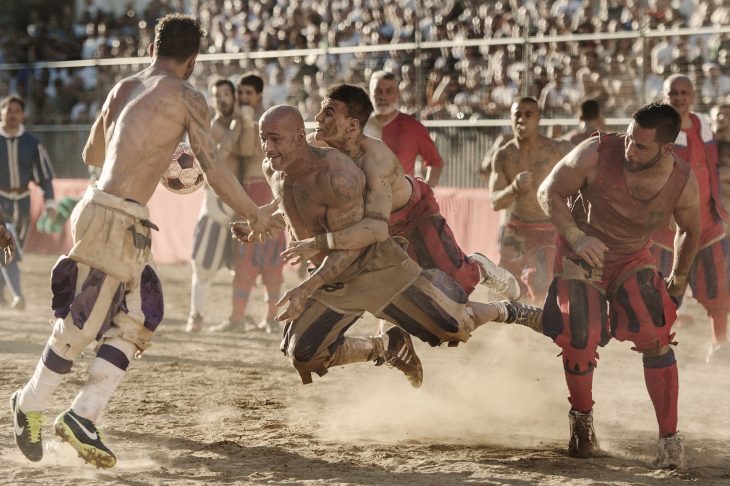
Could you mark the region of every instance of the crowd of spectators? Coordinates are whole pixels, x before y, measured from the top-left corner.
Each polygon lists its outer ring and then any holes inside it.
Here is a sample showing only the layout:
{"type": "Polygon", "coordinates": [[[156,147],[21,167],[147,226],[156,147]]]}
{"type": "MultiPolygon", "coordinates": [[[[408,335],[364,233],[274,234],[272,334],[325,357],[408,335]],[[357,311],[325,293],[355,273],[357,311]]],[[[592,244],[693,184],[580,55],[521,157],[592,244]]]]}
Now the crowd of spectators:
{"type": "MultiPolygon", "coordinates": [[[[60,1],[57,8],[30,9],[27,22],[0,31],[0,65],[62,60],[145,56],[157,17],[176,10],[197,16],[209,34],[203,47],[205,53],[245,53],[339,46],[384,45],[422,41],[489,39],[514,39],[517,44],[423,49],[418,59],[413,49],[333,55],[288,56],[199,63],[193,81],[202,89],[210,75],[232,76],[256,68],[266,78],[265,101],[267,105],[284,102],[298,105],[310,120],[317,111],[324,88],[333,82],[348,82],[365,85],[370,73],[381,68],[400,75],[403,110],[424,119],[507,118],[512,101],[525,91],[540,100],[544,117],[573,117],[581,101],[590,97],[601,101],[606,116],[628,116],[641,102],[658,99],[663,79],[672,72],[688,73],[697,87],[699,112],[730,97],[730,34],[646,37],[643,42],[638,39],[585,40],[531,44],[525,56],[524,36],[558,35],[650,30],[730,25],[730,8],[725,0],[554,0],[539,2],[520,0],[404,0],[397,2],[381,0],[155,0],[131,2],[118,14],[104,9],[102,1],[86,0],[78,11],[60,1]]],[[[13,91],[27,98],[30,123],[87,123],[94,118],[107,91],[118,79],[138,69],[138,65],[73,68],[29,68],[0,71],[0,98],[13,91]]]]}

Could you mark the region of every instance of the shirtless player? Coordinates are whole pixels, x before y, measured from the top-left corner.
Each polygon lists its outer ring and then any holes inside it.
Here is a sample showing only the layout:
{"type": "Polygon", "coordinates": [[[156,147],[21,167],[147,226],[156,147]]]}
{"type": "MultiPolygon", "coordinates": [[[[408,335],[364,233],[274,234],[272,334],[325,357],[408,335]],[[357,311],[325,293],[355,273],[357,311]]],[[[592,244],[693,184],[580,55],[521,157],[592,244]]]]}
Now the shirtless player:
{"type": "Polygon", "coordinates": [[[540,134],[538,128],[540,117],[537,100],[526,96],[511,106],[511,115],[514,138],[495,152],[489,187],[493,210],[509,210],[509,218],[503,229],[500,240],[500,265],[518,277],[522,290],[522,297],[533,303],[542,303],[552,280],[552,269],[555,250],[555,228],[537,201],[536,192],[540,184],[553,168],[573,147],[569,142],[553,140],[540,134]]]}
{"type": "Polygon", "coordinates": [[[315,119],[318,123],[314,139],[315,144],[334,147],[350,157],[364,171],[366,178],[365,217],[358,223],[336,232],[321,234],[316,237],[292,242],[284,255],[287,259],[297,256],[306,259],[324,249],[357,249],[384,240],[389,236],[401,236],[408,240],[407,253],[423,268],[437,268],[449,274],[469,295],[480,282],[506,298],[519,299],[519,287],[515,278],[480,254],[466,256],[459,247],[451,230],[442,215],[431,187],[422,180],[403,175],[403,169],[395,155],[382,141],[363,134],[363,128],[374,108],[366,92],[357,86],[341,84],[331,87],[322,103],[322,109],[315,119]]]}
{"type": "MultiPolygon", "coordinates": [[[[394,238],[387,237],[380,242],[350,250],[324,250],[309,259],[317,268],[301,284],[285,293],[278,305],[288,305],[276,318],[286,322],[282,349],[298,371],[304,384],[312,382],[311,373],[325,374],[330,367],[352,363],[381,360],[405,373],[413,386],[421,386],[422,370],[406,331],[432,345],[466,342],[475,328],[488,321],[511,322],[533,325],[540,319],[541,310],[508,301],[485,304],[469,301],[463,289],[445,273],[436,269],[423,269],[404,252],[394,238]],[[399,325],[376,337],[356,337],[343,335],[365,311],[399,325]]],[[[265,156],[264,172],[283,213],[292,239],[299,240],[341,230],[361,221],[364,216],[365,175],[346,155],[334,149],[313,147],[307,143],[302,116],[294,107],[279,105],[268,110],[260,119],[260,135],[265,156]]],[[[237,237],[238,225],[232,228],[237,237]]]]}
{"type": "MultiPolygon", "coordinates": [[[[191,262],[192,266],[190,313],[186,327],[186,332],[198,332],[202,330],[209,291],[214,277],[230,257],[232,243],[228,230],[228,224],[235,216],[235,212],[220,199],[209,185],[204,185],[205,194],[194,232],[194,239],[191,262]]],[[[214,102],[214,116],[211,122],[211,135],[216,143],[220,142],[230,129],[234,117],[241,126],[240,135],[231,152],[226,158],[225,163],[238,180],[241,180],[241,159],[252,156],[254,143],[257,139],[252,110],[236,110],[235,95],[236,91],[232,82],[222,77],[216,77],[210,84],[209,88],[214,102]]]]}
{"type": "Polygon", "coordinates": [[[54,267],[51,278],[55,322],[52,334],[30,381],[10,398],[17,444],[28,460],[39,461],[43,453],[41,438],[42,411],[62,379],[71,369],[74,360],[94,339],[99,341],[98,351],[90,366],[88,379],[69,409],[55,419],[55,433],[71,445],[86,462],[105,468],[114,466],[117,458],[104,444],[94,424],[120,383],[132,358],[147,348],[154,331],[163,317],[162,287],[153,269],[150,251],[152,223],[145,205],[152,195],[176,148],[187,131],[191,146],[210,184],[229,206],[249,220],[253,230],[259,233],[276,230],[271,214],[256,207],[223,162],[239,130],[234,128],[217,148],[211,138],[208,107],[204,96],[186,81],[193,70],[203,33],[198,22],[191,17],[175,14],[158,19],[154,42],[150,47],[151,65],[140,72],[117,83],[108,95],[100,115],[94,123],[83,153],[85,163],[103,168],[96,187],[90,187],[72,214],[74,244],[68,256],[62,256],[54,267]]]}

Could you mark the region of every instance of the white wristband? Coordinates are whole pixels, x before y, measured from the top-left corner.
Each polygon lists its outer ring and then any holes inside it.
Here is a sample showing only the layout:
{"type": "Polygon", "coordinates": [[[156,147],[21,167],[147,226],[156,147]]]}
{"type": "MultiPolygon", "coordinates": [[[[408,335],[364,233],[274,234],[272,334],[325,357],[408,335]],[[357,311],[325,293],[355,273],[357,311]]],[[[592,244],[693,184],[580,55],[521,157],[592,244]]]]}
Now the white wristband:
{"type": "Polygon", "coordinates": [[[327,245],[328,249],[334,249],[335,245],[334,237],[334,233],[330,232],[329,231],[326,235],[327,241],[327,245]]]}

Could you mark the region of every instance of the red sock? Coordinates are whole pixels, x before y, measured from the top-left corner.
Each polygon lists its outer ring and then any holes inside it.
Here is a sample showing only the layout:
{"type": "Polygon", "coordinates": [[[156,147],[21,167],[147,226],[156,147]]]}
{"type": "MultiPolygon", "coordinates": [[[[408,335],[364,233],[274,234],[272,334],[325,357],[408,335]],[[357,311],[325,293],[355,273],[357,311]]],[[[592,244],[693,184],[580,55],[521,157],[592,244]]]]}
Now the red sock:
{"type": "Polygon", "coordinates": [[[232,304],[231,321],[239,321],[245,317],[248,302],[247,298],[234,298],[232,304]]]}
{"type": "Polygon", "coordinates": [[[667,437],[677,433],[678,411],[678,373],[674,352],[670,349],[669,353],[658,357],[644,358],[644,373],[646,386],[654,407],[659,428],[660,437],[667,437]]]}
{"type": "Polygon", "coordinates": [[[570,395],[569,399],[572,409],[586,413],[591,411],[594,403],[592,399],[592,385],[593,373],[592,369],[589,373],[580,375],[566,372],[565,376],[570,395]]]}
{"type": "Polygon", "coordinates": [[[727,333],[728,311],[725,309],[714,309],[709,312],[711,318],[712,328],[712,338],[715,345],[727,342],[727,333]]]}

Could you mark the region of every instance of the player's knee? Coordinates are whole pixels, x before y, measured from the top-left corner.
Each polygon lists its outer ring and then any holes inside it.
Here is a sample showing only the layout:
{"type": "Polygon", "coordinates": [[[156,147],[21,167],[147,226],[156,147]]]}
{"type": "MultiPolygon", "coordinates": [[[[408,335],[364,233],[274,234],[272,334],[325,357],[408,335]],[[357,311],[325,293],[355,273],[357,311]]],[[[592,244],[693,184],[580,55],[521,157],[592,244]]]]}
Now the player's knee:
{"type": "Polygon", "coordinates": [[[598,355],[595,349],[589,350],[578,350],[569,347],[564,349],[562,354],[564,370],[567,373],[575,375],[584,375],[592,373],[597,365],[598,355]]]}
{"type": "Polygon", "coordinates": [[[57,318],[53,328],[53,332],[48,342],[48,347],[54,354],[63,359],[72,362],[97,336],[97,330],[86,327],[78,328],[72,321],[69,315],[66,319],[57,318]]]}
{"type": "Polygon", "coordinates": [[[303,384],[311,383],[311,374],[316,373],[321,376],[325,374],[327,366],[324,357],[317,353],[319,347],[314,343],[298,340],[290,340],[284,350],[291,363],[298,372],[302,380],[303,384]]]}
{"type": "Polygon", "coordinates": [[[193,265],[193,279],[196,284],[207,284],[214,279],[216,272],[218,271],[213,269],[204,267],[199,265],[193,265]]]}
{"type": "Polygon", "coordinates": [[[137,352],[138,348],[136,344],[127,340],[122,337],[112,337],[103,339],[96,356],[110,363],[125,372],[137,352]]]}
{"type": "Polygon", "coordinates": [[[657,350],[647,351],[642,351],[644,368],[663,368],[672,366],[676,364],[676,358],[673,349],[667,345],[657,350]]]}

